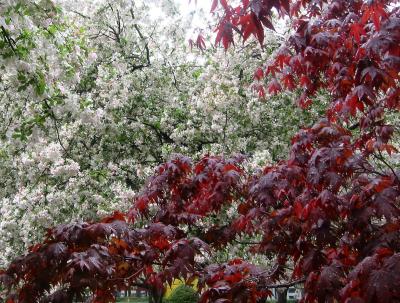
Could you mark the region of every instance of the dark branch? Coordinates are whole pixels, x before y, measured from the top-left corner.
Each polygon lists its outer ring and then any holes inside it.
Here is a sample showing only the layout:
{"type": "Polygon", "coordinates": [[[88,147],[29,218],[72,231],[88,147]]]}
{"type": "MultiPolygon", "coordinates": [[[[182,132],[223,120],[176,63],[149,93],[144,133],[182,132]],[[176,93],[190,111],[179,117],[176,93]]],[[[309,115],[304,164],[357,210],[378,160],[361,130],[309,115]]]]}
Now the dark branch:
{"type": "Polygon", "coordinates": [[[271,289],[282,288],[288,288],[294,286],[298,284],[304,283],[307,280],[304,278],[301,279],[285,283],[279,284],[266,285],[263,287],[271,289]]]}
{"type": "Polygon", "coordinates": [[[12,50],[14,54],[16,54],[15,43],[15,41],[10,36],[8,32],[4,27],[5,26],[1,26],[1,28],[3,36],[12,50]]]}

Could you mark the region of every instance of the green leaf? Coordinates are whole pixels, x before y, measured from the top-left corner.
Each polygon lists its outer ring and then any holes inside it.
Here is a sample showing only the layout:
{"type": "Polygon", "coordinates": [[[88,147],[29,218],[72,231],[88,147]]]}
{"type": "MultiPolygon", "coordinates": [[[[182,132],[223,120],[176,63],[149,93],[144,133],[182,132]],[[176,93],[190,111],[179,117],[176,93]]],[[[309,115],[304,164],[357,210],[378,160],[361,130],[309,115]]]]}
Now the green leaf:
{"type": "Polygon", "coordinates": [[[46,84],[45,79],[43,74],[39,73],[38,74],[35,80],[35,92],[40,96],[44,94],[46,89],[46,84]]]}

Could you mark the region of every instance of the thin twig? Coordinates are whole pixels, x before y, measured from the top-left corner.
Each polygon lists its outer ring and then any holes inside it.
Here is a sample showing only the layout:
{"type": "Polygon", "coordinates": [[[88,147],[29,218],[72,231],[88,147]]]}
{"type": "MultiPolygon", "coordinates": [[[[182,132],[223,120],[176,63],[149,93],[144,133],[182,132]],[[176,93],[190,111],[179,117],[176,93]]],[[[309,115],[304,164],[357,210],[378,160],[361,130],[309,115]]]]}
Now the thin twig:
{"type": "Polygon", "coordinates": [[[280,284],[266,285],[265,284],[265,288],[273,288],[271,289],[280,288],[288,288],[295,285],[300,284],[305,282],[307,280],[304,278],[285,283],[280,284]]]}
{"type": "Polygon", "coordinates": [[[52,118],[56,132],[57,138],[60,145],[68,157],[69,153],[65,147],[64,146],[61,139],[57,123],[57,119],[54,112],[51,107],[48,103],[46,99],[44,101],[46,105],[50,115],[50,118],[52,118]]]}
{"type": "Polygon", "coordinates": [[[400,181],[399,177],[398,176],[391,165],[385,160],[383,155],[382,154],[380,150],[378,150],[379,156],[379,157],[375,154],[374,154],[376,158],[385,164],[385,166],[389,168],[397,180],[400,181]]]}
{"type": "Polygon", "coordinates": [[[4,27],[5,26],[1,26],[1,29],[4,37],[12,50],[14,54],[16,54],[16,50],[14,45],[15,43],[15,42],[10,36],[8,32],[4,27]]]}
{"type": "Polygon", "coordinates": [[[142,271],[144,267],[141,268],[137,271],[131,275],[127,277],[119,278],[111,279],[112,281],[119,280],[128,280],[132,278],[138,274],[142,271]]]}

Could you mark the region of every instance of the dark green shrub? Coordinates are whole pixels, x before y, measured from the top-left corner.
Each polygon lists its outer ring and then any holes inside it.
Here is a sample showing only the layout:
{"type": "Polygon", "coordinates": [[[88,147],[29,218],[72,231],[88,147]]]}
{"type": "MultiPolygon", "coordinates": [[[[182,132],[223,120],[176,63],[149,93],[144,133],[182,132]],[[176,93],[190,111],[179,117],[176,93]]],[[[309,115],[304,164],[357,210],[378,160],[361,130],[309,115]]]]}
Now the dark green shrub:
{"type": "Polygon", "coordinates": [[[171,295],[169,296],[167,300],[163,300],[169,303],[194,303],[198,302],[199,297],[197,293],[193,288],[186,285],[180,285],[172,291],[171,295]]]}

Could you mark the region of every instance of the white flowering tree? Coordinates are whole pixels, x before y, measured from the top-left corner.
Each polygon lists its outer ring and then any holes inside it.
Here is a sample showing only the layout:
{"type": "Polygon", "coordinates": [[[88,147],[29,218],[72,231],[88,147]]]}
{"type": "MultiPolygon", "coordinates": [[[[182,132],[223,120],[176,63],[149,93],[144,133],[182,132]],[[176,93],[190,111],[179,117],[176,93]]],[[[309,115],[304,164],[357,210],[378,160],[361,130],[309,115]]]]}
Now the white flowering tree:
{"type": "MultiPolygon", "coordinates": [[[[187,42],[187,29],[191,27],[191,18],[182,16],[172,1],[157,1],[145,4],[126,1],[103,2],[71,1],[36,1],[24,0],[0,3],[1,27],[0,49],[2,73],[0,77],[0,246],[5,248],[0,256],[0,267],[42,238],[47,228],[58,223],[81,219],[90,220],[116,209],[127,210],[134,194],[154,167],[175,153],[182,153],[197,158],[204,154],[227,154],[242,153],[248,156],[249,169],[263,163],[279,159],[286,151],[291,137],[300,125],[309,124],[318,114],[318,110],[302,112],[291,101],[290,95],[260,98],[254,88],[254,70],[279,44],[279,39],[271,33],[266,42],[267,51],[239,45],[227,52],[211,45],[202,51],[191,49],[187,42]],[[162,8],[155,13],[155,5],[162,8]]],[[[320,104],[325,103],[322,95],[320,104]]]]}

